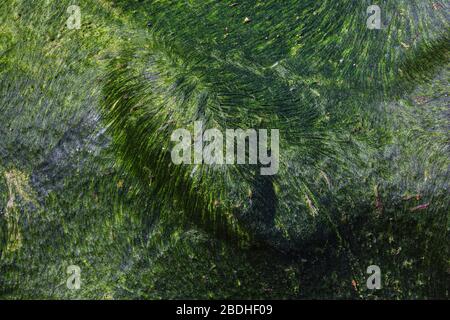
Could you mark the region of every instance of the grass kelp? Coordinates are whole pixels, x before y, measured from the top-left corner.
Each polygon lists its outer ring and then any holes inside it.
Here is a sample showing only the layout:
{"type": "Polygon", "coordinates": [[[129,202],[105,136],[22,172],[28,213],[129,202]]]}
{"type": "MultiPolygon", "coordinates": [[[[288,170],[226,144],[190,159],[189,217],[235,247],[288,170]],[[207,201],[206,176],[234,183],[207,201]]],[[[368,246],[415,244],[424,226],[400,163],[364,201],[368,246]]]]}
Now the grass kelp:
{"type": "Polygon", "coordinates": [[[82,15],[81,29],[68,30],[66,22],[71,1],[38,1],[7,0],[0,3],[0,114],[4,124],[0,129],[0,296],[4,298],[348,298],[443,298],[447,296],[448,264],[448,3],[428,1],[380,1],[383,23],[382,30],[368,30],[366,25],[368,1],[130,1],[79,1],[82,15]],[[174,166],[169,159],[170,133],[177,128],[191,128],[194,120],[202,120],[206,128],[279,128],[281,136],[280,172],[274,177],[262,177],[254,166],[174,166]],[[383,289],[369,292],[365,287],[367,265],[379,264],[383,275],[383,289]],[[68,265],[78,265],[82,271],[82,289],[73,291],[66,287],[68,265]]]}

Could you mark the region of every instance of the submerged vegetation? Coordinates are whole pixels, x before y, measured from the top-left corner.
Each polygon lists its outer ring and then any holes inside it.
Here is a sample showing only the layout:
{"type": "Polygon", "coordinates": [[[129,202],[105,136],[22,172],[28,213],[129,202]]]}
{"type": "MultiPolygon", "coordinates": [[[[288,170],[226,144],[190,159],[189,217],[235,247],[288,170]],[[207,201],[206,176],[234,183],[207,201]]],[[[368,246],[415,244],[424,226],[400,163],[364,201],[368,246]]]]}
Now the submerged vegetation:
{"type": "Polygon", "coordinates": [[[368,1],[334,1],[280,0],[233,2],[209,0],[117,0],[43,1],[7,0],[0,3],[0,163],[0,298],[88,298],[92,299],[229,298],[334,298],[399,299],[448,297],[449,263],[449,194],[448,3],[424,0],[379,1],[383,19],[382,30],[369,30],[366,25],[368,1]],[[280,129],[280,170],[276,176],[260,176],[260,167],[248,165],[174,165],[170,159],[171,133],[178,128],[192,129],[195,121],[202,121],[206,128],[280,129]],[[367,290],[367,266],[378,265],[382,273],[382,289],[367,290]],[[68,290],[66,268],[71,265],[81,267],[81,289],[68,290]],[[68,6],[80,5],[81,29],[67,28],[68,6]]]}

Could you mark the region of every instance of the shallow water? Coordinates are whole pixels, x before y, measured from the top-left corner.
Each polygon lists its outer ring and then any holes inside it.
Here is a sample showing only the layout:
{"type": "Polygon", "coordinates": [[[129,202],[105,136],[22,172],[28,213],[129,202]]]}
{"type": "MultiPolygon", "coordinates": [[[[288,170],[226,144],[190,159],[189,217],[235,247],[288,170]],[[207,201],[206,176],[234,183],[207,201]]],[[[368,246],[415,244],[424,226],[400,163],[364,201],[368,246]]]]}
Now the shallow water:
{"type": "Polygon", "coordinates": [[[448,47],[448,11],[429,1],[388,1],[382,3],[383,30],[366,30],[368,1],[247,1],[234,6],[219,1],[180,1],[85,1],[81,6],[83,28],[69,31],[65,25],[69,1],[50,1],[38,6],[27,1],[7,1],[1,5],[0,114],[3,124],[0,130],[0,225],[1,229],[0,296],[6,298],[407,298],[445,297],[447,219],[448,215],[448,47]],[[234,166],[221,171],[197,170],[190,182],[192,168],[175,168],[163,158],[162,147],[168,147],[171,130],[200,119],[218,128],[281,128],[282,169],[274,180],[259,178],[253,169],[234,166]],[[366,267],[377,262],[386,275],[383,290],[375,292],[352,288],[351,279],[364,284],[366,267]],[[68,265],[79,265],[82,271],[81,290],[69,290],[66,285],[68,265]],[[239,224],[239,233],[229,236],[229,220],[216,218],[233,207],[233,221],[239,224]],[[210,205],[220,199],[219,209],[210,205]]]}

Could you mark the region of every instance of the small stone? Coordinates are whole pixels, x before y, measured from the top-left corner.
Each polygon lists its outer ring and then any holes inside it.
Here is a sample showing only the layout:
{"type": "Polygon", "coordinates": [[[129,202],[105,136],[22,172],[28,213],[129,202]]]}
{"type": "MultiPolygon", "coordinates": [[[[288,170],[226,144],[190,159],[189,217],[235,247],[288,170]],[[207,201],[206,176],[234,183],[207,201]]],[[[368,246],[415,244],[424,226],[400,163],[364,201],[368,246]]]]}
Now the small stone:
{"type": "Polygon", "coordinates": [[[245,17],[244,22],[246,24],[251,22],[252,21],[249,17],[245,17]]]}

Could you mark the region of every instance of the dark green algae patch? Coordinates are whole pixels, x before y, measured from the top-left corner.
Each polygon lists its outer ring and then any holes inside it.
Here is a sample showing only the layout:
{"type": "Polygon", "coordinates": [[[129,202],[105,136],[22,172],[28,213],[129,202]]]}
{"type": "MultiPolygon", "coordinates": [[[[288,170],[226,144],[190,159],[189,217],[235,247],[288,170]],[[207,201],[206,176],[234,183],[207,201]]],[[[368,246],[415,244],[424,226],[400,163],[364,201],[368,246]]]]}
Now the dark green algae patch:
{"type": "Polygon", "coordinates": [[[4,124],[0,131],[0,187],[1,229],[0,295],[4,298],[89,298],[93,299],[226,298],[446,298],[448,274],[448,12],[431,1],[388,1],[379,4],[382,9],[383,30],[366,30],[368,1],[250,1],[242,2],[188,1],[81,1],[82,29],[66,29],[68,1],[50,1],[39,5],[24,1],[7,1],[1,5],[0,112],[4,124]],[[167,156],[172,130],[190,126],[196,119],[216,128],[279,128],[281,133],[281,165],[279,175],[269,179],[258,177],[259,170],[249,167],[198,168],[173,166],[167,156]],[[383,273],[383,289],[374,292],[365,288],[366,268],[375,263],[383,273]],[[79,265],[82,271],[82,288],[74,292],[66,288],[66,266],[79,265]]]}

